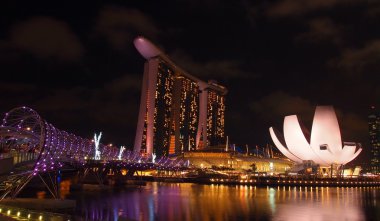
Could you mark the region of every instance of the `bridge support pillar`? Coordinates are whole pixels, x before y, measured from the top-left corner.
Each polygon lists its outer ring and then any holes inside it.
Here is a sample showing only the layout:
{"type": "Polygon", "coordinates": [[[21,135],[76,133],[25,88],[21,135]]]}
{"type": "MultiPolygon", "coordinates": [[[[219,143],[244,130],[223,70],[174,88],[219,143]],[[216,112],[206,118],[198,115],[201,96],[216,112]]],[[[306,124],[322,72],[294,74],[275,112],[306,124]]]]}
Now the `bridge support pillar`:
{"type": "Polygon", "coordinates": [[[58,199],[60,199],[60,189],[59,185],[60,181],[58,178],[58,171],[52,171],[54,172],[49,172],[45,174],[45,177],[41,176],[41,174],[38,174],[39,177],[53,197],[53,198],[58,199]]]}

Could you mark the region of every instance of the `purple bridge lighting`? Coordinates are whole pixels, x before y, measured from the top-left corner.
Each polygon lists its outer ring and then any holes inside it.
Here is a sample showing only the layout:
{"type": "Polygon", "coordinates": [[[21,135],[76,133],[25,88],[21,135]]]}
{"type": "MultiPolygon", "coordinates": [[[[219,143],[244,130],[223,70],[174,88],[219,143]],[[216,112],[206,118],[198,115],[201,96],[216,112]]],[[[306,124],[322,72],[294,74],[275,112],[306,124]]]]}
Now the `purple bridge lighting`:
{"type": "Polygon", "coordinates": [[[83,168],[96,165],[113,165],[113,167],[138,170],[159,169],[175,170],[184,167],[185,163],[182,161],[173,160],[166,158],[161,158],[152,163],[152,156],[144,156],[139,153],[131,151],[120,151],[119,147],[99,144],[98,149],[100,152],[100,159],[94,159],[95,153],[95,145],[93,140],[86,139],[56,128],[41,117],[37,112],[30,108],[26,107],[13,108],[6,114],[0,127],[0,160],[13,159],[13,167],[8,171],[0,171],[0,200],[4,199],[9,194],[13,199],[26,185],[35,176],[39,176],[54,197],[58,197],[54,189],[57,185],[55,180],[51,178],[51,174],[56,172],[68,165],[77,169],[83,168]],[[46,175],[51,180],[53,180],[52,184],[47,183],[46,175]]]}

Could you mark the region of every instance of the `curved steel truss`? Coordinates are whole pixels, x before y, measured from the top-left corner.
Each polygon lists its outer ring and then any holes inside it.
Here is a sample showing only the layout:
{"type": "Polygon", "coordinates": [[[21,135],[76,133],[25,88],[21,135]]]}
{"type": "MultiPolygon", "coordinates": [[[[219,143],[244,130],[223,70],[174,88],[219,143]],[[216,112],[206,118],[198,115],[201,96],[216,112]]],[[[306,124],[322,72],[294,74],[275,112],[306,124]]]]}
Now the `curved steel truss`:
{"type": "MultiPolygon", "coordinates": [[[[3,122],[0,128],[0,142],[5,145],[1,146],[3,152],[17,151],[19,153],[33,153],[38,155],[33,169],[34,173],[50,171],[62,167],[62,162],[67,161],[83,163],[94,156],[94,144],[91,140],[82,138],[73,134],[58,129],[40,117],[37,112],[27,107],[21,107],[10,110],[5,116],[3,122]]],[[[117,147],[99,144],[99,148],[102,156],[101,160],[105,160],[107,161],[115,159],[119,151],[117,147]]]]}
{"type": "Polygon", "coordinates": [[[73,134],[56,128],[41,117],[37,112],[30,108],[26,107],[19,107],[13,109],[6,113],[0,128],[0,154],[5,155],[16,156],[16,164],[22,165],[14,170],[6,179],[0,180],[0,189],[5,192],[0,198],[0,200],[10,193],[13,197],[35,176],[44,173],[48,173],[55,172],[61,168],[64,163],[68,163],[82,166],[95,161],[109,163],[113,162],[143,169],[156,168],[177,169],[184,166],[184,162],[180,161],[165,159],[158,159],[155,163],[151,163],[151,158],[142,156],[140,153],[129,151],[121,151],[118,147],[99,144],[100,159],[95,159],[95,154],[94,141],[89,139],[82,138],[73,134]]]}

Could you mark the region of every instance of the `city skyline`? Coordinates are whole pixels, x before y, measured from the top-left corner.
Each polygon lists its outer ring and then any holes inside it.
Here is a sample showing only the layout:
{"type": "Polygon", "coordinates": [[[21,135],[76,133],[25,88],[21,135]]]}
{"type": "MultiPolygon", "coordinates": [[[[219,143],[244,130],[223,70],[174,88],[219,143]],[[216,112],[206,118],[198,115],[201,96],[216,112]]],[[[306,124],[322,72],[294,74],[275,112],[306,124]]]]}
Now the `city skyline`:
{"type": "Polygon", "coordinates": [[[0,67],[3,74],[0,88],[2,104],[0,110],[2,114],[12,108],[25,105],[33,108],[59,127],[85,137],[91,137],[95,131],[104,130],[104,141],[132,148],[135,138],[144,60],[133,47],[133,39],[139,35],[145,36],[163,48],[173,61],[185,70],[203,79],[215,79],[230,90],[227,95],[226,132],[232,144],[264,145],[271,142],[267,128],[272,125],[277,126],[281,125],[283,117],[290,114],[300,115],[307,125],[311,125],[313,108],[318,105],[335,105],[343,137],[363,143],[363,156],[370,153],[367,116],[371,105],[379,107],[380,92],[376,78],[380,35],[377,29],[380,8],[378,3],[355,0],[348,3],[332,1],[321,4],[314,1],[307,4],[297,4],[297,0],[285,0],[276,2],[252,3],[245,1],[233,1],[223,4],[211,1],[202,3],[190,1],[166,3],[94,3],[90,5],[83,3],[66,3],[60,7],[47,4],[25,3],[23,9],[13,2],[3,6],[1,16],[0,67]]]}

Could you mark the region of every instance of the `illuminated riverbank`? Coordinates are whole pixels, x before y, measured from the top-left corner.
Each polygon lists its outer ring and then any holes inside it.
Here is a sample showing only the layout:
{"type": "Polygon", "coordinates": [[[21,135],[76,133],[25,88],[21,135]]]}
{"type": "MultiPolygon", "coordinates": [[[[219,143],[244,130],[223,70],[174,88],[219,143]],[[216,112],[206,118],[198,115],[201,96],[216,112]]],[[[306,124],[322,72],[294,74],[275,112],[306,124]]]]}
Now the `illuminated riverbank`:
{"type": "Polygon", "coordinates": [[[276,179],[270,178],[248,179],[238,179],[240,180],[232,179],[216,179],[212,178],[207,181],[213,184],[227,184],[236,185],[240,184],[249,185],[254,185],[267,186],[265,185],[274,186],[305,186],[328,187],[372,187],[370,186],[376,187],[380,186],[380,181],[368,181],[346,180],[331,179],[327,180],[326,179],[322,180],[314,180],[292,179],[276,179]]]}

